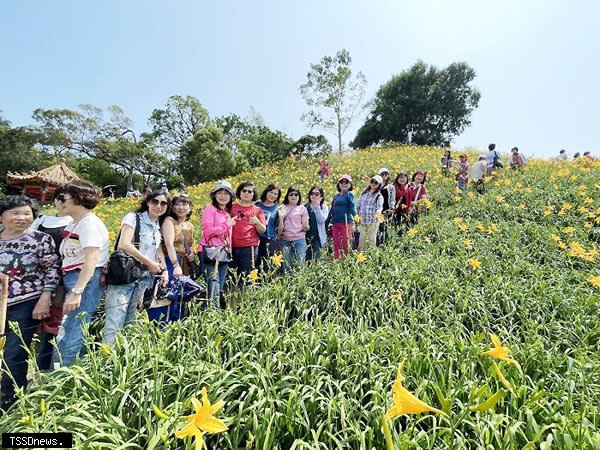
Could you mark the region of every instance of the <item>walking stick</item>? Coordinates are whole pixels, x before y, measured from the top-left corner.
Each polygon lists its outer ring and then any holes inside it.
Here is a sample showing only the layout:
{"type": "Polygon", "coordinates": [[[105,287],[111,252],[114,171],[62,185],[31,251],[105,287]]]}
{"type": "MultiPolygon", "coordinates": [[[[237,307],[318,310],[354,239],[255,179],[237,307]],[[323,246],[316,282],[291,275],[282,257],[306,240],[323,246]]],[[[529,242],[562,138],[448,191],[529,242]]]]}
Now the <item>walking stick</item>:
{"type": "Polygon", "coordinates": [[[347,256],[350,252],[352,248],[352,242],[351,240],[353,237],[350,232],[349,234],[348,227],[348,219],[346,214],[344,212],[345,228],[345,232],[347,236],[347,240],[348,246],[346,253],[347,256]]]}
{"type": "Polygon", "coordinates": [[[2,352],[5,344],[6,339],[5,332],[5,328],[7,311],[8,295],[8,276],[1,278],[0,308],[0,352],[2,352]]]}
{"type": "Polygon", "coordinates": [[[212,283],[210,294],[209,303],[213,302],[214,300],[214,296],[215,286],[219,281],[218,272],[219,262],[220,250],[219,250],[215,259],[215,266],[212,275],[211,279],[212,283]]]}

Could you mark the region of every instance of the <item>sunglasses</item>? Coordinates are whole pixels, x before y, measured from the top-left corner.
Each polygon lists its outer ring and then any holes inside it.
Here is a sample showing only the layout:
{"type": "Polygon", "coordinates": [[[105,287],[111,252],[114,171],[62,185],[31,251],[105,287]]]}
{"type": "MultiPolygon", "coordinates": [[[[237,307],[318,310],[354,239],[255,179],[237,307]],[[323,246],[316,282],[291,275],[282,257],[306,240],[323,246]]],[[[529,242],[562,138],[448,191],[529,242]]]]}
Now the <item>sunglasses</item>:
{"type": "Polygon", "coordinates": [[[375,180],[371,180],[370,183],[371,184],[378,185],[379,183],[379,182],[375,180]]]}
{"type": "Polygon", "coordinates": [[[295,192],[291,192],[287,195],[290,196],[299,196],[299,193],[295,192]]]}
{"type": "Polygon", "coordinates": [[[149,200],[149,203],[154,206],[160,205],[160,207],[166,207],[168,206],[168,202],[166,201],[160,201],[156,199],[153,199],[149,200]]]}
{"type": "Polygon", "coordinates": [[[58,194],[60,195],[56,196],[55,200],[59,202],[60,203],[64,203],[68,200],[72,198],[73,197],[68,197],[63,194],[58,194]]]}
{"type": "Polygon", "coordinates": [[[321,195],[320,192],[316,191],[313,192],[312,191],[310,195],[312,196],[316,195],[319,196],[321,195]]]}
{"type": "Polygon", "coordinates": [[[241,192],[244,193],[250,194],[254,194],[254,190],[250,189],[242,189],[241,192]]]}
{"type": "Polygon", "coordinates": [[[349,184],[350,182],[349,180],[345,179],[342,180],[341,179],[339,183],[342,184],[349,184]]]}

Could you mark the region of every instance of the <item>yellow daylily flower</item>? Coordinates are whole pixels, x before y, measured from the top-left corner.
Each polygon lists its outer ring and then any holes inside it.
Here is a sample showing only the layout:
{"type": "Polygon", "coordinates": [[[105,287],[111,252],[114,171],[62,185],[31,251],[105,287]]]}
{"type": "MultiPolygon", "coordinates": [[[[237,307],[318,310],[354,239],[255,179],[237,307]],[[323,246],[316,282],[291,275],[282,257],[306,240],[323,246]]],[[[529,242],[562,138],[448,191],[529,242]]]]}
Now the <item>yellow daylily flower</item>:
{"type": "Polygon", "coordinates": [[[500,359],[505,361],[510,364],[514,364],[516,366],[520,368],[519,363],[515,360],[510,358],[509,355],[510,351],[509,351],[508,347],[503,346],[498,336],[494,334],[490,334],[490,338],[495,347],[492,349],[482,353],[493,358],[500,359]]]}
{"type": "Polygon", "coordinates": [[[358,214],[354,216],[353,215],[353,220],[356,225],[357,223],[357,225],[361,223],[361,218],[358,214]]]}
{"type": "Polygon", "coordinates": [[[259,277],[258,274],[258,269],[253,269],[248,275],[247,277],[249,281],[253,282],[251,283],[256,283],[259,277]]]}
{"type": "Polygon", "coordinates": [[[272,256],[271,257],[271,262],[278,268],[282,266],[284,258],[283,257],[281,253],[276,253],[272,256]]]}
{"type": "Polygon", "coordinates": [[[367,261],[368,258],[367,257],[364,253],[360,252],[358,252],[356,256],[356,260],[361,263],[367,261]]]}
{"type": "Polygon", "coordinates": [[[412,237],[416,236],[418,232],[415,228],[412,228],[408,230],[406,234],[408,235],[406,236],[412,237]]]}
{"type": "Polygon", "coordinates": [[[443,415],[447,417],[446,413],[427,404],[419,399],[402,386],[402,382],[405,379],[402,372],[404,361],[400,363],[397,373],[397,377],[392,389],[393,391],[393,406],[386,412],[386,416],[392,419],[401,415],[408,414],[418,414],[426,412],[432,412],[443,415]]]}
{"type": "Polygon", "coordinates": [[[470,249],[471,247],[472,249],[472,241],[468,239],[464,239],[463,242],[464,246],[470,249]]]}
{"type": "Polygon", "coordinates": [[[600,275],[598,276],[594,276],[589,278],[588,280],[592,285],[593,286],[597,288],[600,288],[600,275]]]}
{"type": "Polygon", "coordinates": [[[513,391],[512,386],[504,376],[496,362],[492,362],[493,366],[496,373],[499,379],[504,386],[512,392],[513,391]]]}
{"type": "Polygon", "coordinates": [[[563,232],[567,234],[571,234],[575,232],[575,228],[571,226],[563,228],[563,232]]]}
{"type": "Polygon", "coordinates": [[[476,258],[470,258],[468,261],[469,264],[473,270],[476,270],[480,268],[481,266],[481,262],[476,258]]]}
{"type": "Polygon", "coordinates": [[[485,228],[483,224],[481,223],[477,223],[475,226],[476,229],[483,232],[484,230],[485,232],[485,228]]]}
{"type": "Polygon", "coordinates": [[[224,404],[223,400],[219,401],[212,406],[208,397],[206,387],[203,387],[201,392],[202,402],[195,398],[191,399],[196,413],[184,417],[188,422],[183,428],[175,432],[175,436],[181,439],[187,437],[195,437],[195,450],[201,450],[203,443],[203,433],[219,433],[227,431],[228,427],[220,420],[213,416],[224,404]]]}

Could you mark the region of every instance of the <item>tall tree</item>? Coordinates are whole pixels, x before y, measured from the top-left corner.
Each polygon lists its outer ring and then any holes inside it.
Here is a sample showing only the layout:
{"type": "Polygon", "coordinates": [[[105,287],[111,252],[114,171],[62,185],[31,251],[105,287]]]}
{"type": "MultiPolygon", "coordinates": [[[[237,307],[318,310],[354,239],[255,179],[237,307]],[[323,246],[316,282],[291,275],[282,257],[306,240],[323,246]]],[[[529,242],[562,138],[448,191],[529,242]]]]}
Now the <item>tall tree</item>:
{"type": "Polygon", "coordinates": [[[112,106],[108,108],[109,118],[105,120],[103,109],[90,105],[80,105],[80,111],[74,111],[66,109],[57,109],[49,110],[39,109],[35,110],[33,116],[38,124],[38,130],[40,134],[40,143],[47,149],[52,149],[57,155],[66,152],[100,159],[124,170],[128,175],[128,188],[131,187],[132,180],[135,173],[147,176],[151,175],[162,177],[168,161],[157,153],[154,149],[143,142],[138,142],[131,128],[131,121],[119,106],[112,106]]]}
{"type": "Polygon", "coordinates": [[[166,154],[176,155],[180,147],[202,129],[209,123],[209,115],[207,111],[196,97],[175,95],[169,98],[164,108],[153,110],[149,122],[152,127],[152,132],[142,137],[147,138],[151,138],[156,142],[156,146],[166,154]]]}
{"type": "Polygon", "coordinates": [[[302,120],[311,128],[321,128],[332,132],[337,136],[338,144],[338,151],[342,152],[342,136],[348,128],[357,110],[360,106],[364,95],[366,84],[366,77],[359,71],[354,77],[350,66],[352,60],[349,53],[346,49],[341,49],[334,57],[324,56],[318,64],[312,64],[307,76],[307,82],[300,86],[300,92],[308,106],[314,108],[302,115],[302,120]]]}
{"type": "Polygon", "coordinates": [[[472,84],[476,75],[475,70],[465,63],[453,63],[442,70],[419,61],[409,69],[397,75],[381,86],[371,104],[370,114],[350,145],[356,149],[383,142],[407,142],[410,132],[413,143],[421,145],[440,145],[449,142],[469,125],[471,114],[478,105],[481,94],[472,84]]]}
{"type": "Polygon", "coordinates": [[[188,184],[194,184],[237,174],[246,167],[243,158],[241,161],[235,157],[227,146],[223,145],[223,133],[221,129],[213,125],[208,125],[196,133],[193,138],[184,143],[180,149],[180,156],[179,160],[181,173],[188,184]]]}
{"type": "Polygon", "coordinates": [[[50,155],[34,147],[38,142],[39,138],[38,134],[33,129],[26,127],[12,127],[9,121],[4,119],[0,115],[0,162],[0,188],[6,187],[6,176],[8,172],[27,172],[33,170],[38,170],[50,164],[51,160],[50,155]]]}
{"type": "Polygon", "coordinates": [[[320,135],[316,136],[307,134],[298,139],[295,144],[294,155],[320,156],[324,156],[332,152],[332,148],[325,137],[326,136],[320,135]]]}

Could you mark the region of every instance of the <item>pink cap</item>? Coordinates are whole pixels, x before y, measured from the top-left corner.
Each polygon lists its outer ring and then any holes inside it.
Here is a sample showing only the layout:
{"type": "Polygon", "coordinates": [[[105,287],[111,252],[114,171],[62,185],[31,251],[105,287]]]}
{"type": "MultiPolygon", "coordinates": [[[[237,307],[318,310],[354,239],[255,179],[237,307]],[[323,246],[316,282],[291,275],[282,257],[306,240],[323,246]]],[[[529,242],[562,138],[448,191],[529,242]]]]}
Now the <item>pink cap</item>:
{"type": "Polygon", "coordinates": [[[349,174],[345,174],[343,175],[339,178],[338,182],[344,179],[345,179],[352,183],[352,178],[349,174]]]}

